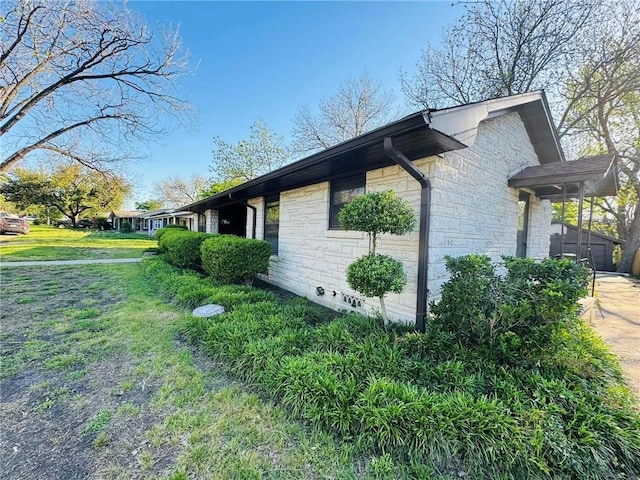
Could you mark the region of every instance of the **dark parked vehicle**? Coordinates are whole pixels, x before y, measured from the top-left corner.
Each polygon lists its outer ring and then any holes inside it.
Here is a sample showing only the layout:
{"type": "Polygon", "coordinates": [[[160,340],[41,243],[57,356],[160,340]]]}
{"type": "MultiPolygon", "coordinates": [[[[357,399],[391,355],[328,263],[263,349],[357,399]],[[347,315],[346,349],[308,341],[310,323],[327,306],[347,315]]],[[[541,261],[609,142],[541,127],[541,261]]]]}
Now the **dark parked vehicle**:
{"type": "Polygon", "coordinates": [[[91,221],[86,219],[82,219],[84,220],[80,220],[77,224],[78,227],[83,228],[94,228],[95,226],[94,222],[91,221]]]}
{"type": "Polygon", "coordinates": [[[0,234],[11,233],[28,234],[29,230],[29,225],[26,219],[21,218],[3,213],[0,217],[0,234]]]}

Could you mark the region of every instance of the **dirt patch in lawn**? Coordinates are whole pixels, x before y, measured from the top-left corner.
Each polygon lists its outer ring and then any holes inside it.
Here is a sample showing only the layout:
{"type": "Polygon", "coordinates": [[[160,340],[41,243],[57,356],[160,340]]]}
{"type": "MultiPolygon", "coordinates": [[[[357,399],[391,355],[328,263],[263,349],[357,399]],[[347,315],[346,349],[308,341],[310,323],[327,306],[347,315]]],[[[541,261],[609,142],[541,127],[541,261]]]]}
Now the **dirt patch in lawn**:
{"type": "Polygon", "coordinates": [[[331,437],[286,419],[285,412],[260,398],[238,382],[230,381],[212,361],[188,346],[179,332],[184,313],[160,299],[136,264],[2,268],[0,272],[0,295],[2,299],[0,345],[0,480],[147,479],[213,478],[217,479],[266,478],[279,479],[360,478],[360,458],[354,464],[331,437]]]}
{"type": "MultiPolygon", "coordinates": [[[[36,267],[2,271],[1,292],[3,306],[0,316],[2,327],[2,378],[0,382],[0,409],[2,433],[0,437],[0,479],[64,479],[109,478],[111,469],[116,477],[118,471],[137,470],[141,462],[140,454],[153,448],[144,439],[144,433],[165,414],[161,409],[154,409],[150,402],[160,386],[152,380],[135,374],[140,360],[131,356],[111,338],[108,311],[127,297],[104,273],[105,269],[81,267],[36,267]]],[[[147,473],[162,473],[163,465],[148,465],[147,473]]],[[[152,453],[170,460],[176,455],[168,451],[152,453]]]]}

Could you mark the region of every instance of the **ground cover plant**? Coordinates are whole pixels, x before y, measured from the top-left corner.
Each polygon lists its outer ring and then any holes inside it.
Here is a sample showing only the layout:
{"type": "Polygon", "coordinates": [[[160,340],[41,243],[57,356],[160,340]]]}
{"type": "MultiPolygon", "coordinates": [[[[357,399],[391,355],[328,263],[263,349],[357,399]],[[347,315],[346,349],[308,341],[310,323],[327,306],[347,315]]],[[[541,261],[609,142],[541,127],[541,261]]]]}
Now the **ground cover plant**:
{"type": "Polygon", "coordinates": [[[154,238],[138,234],[124,234],[117,232],[66,228],[62,229],[49,226],[32,225],[28,236],[15,236],[3,235],[0,239],[0,261],[66,260],[81,259],[125,258],[140,257],[145,250],[156,247],[157,243],[154,238]]]}
{"type": "MultiPolygon", "coordinates": [[[[192,350],[180,336],[188,312],[157,297],[157,284],[142,276],[138,264],[47,267],[14,267],[0,270],[1,367],[0,372],[0,451],[0,479],[82,480],[87,479],[254,479],[379,478],[378,473],[386,468],[385,458],[370,457],[354,460],[340,443],[320,431],[310,431],[287,417],[282,409],[256,396],[240,383],[224,375],[217,364],[192,350]]],[[[274,299],[273,294],[237,286],[218,288],[215,299],[229,306],[274,299]]],[[[185,286],[194,273],[179,277],[173,287],[185,286]]]]}
{"type": "Polygon", "coordinates": [[[448,260],[453,279],[443,290],[443,303],[436,307],[427,334],[417,334],[397,326],[385,331],[378,320],[351,314],[330,321],[307,303],[281,303],[255,289],[217,284],[192,272],[180,271],[153,258],[142,263],[147,276],[179,303],[238,295],[228,306],[229,312],[210,319],[189,318],[184,328],[188,336],[229,372],[286,408],[291,415],[352,445],[358,455],[375,456],[377,471],[392,478],[502,478],[567,479],[636,478],[640,473],[640,419],[635,401],[624,384],[618,364],[602,341],[574,315],[575,299],[583,292],[581,273],[571,264],[551,260],[538,265],[526,260],[506,259],[507,276],[496,275],[496,267],[482,256],[448,260]],[[466,300],[458,295],[469,291],[466,300]]]}

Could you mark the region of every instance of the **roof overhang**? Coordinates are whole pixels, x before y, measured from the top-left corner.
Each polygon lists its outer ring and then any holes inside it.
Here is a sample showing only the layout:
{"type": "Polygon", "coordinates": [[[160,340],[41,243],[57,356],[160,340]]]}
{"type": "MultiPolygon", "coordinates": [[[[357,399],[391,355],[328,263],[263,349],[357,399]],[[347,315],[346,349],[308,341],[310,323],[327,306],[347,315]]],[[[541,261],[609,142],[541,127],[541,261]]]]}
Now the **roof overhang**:
{"type": "Polygon", "coordinates": [[[508,113],[515,112],[519,113],[535,151],[541,164],[553,163],[565,160],[560,144],[559,138],[553,122],[549,106],[543,91],[536,91],[527,93],[505,97],[429,112],[432,127],[458,140],[468,146],[472,146],[475,142],[480,122],[486,119],[494,118],[508,113]]]}
{"type": "Polygon", "coordinates": [[[528,167],[520,171],[508,180],[508,186],[515,188],[528,188],[535,191],[537,197],[554,201],[561,201],[565,198],[575,198],[579,196],[580,184],[584,184],[584,196],[591,197],[616,196],[618,189],[618,175],[614,155],[609,154],[592,157],[582,158],[572,161],[528,167]]]}
{"type": "Polygon", "coordinates": [[[386,137],[392,137],[394,146],[411,161],[469,147],[474,143],[479,125],[483,120],[513,112],[519,113],[541,164],[563,162],[564,158],[552,121],[544,92],[540,91],[445,109],[417,112],[394,122],[293,163],[260,177],[220,193],[185,206],[181,209],[199,212],[272,194],[396,164],[384,152],[383,142],[386,137]]]}
{"type": "Polygon", "coordinates": [[[441,132],[430,127],[428,117],[423,112],[419,112],[351,140],[315,154],[221,193],[183,207],[183,209],[198,212],[248,200],[254,198],[276,193],[392,165],[395,163],[384,153],[383,142],[385,137],[392,137],[395,146],[411,160],[415,160],[467,147],[462,143],[441,132]]]}

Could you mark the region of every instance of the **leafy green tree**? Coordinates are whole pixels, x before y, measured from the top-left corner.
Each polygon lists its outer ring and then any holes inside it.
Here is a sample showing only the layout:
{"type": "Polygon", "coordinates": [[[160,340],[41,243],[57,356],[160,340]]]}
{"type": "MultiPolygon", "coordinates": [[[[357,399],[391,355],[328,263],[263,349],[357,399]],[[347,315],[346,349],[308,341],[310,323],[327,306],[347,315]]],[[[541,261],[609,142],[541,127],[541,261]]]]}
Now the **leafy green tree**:
{"type": "Polygon", "coordinates": [[[25,209],[32,206],[40,206],[49,207],[56,210],[68,218],[75,227],[81,215],[94,214],[107,210],[120,207],[126,197],[131,191],[131,187],[124,178],[105,174],[89,169],[78,164],[66,164],[56,167],[53,172],[48,173],[43,170],[33,171],[22,169],[17,169],[7,175],[7,180],[0,188],[0,193],[8,200],[25,209]]]}
{"type": "Polygon", "coordinates": [[[214,137],[214,144],[213,161],[210,167],[214,182],[237,181],[247,181],[267,173],[280,167],[287,163],[290,158],[290,150],[286,145],[283,137],[270,131],[264,120],[259,119],[250,126],[250,134],[247,140],[242,140],[235,144],[226,142],[219,137],[214,137]]]}
{"type": "Polygon", "coordinates": [[[217,194],[227,190],[243,183],[241,179],[237,178],[235,179],[226,180],[214,183],[211,183],[200,191],[196,200],[203,199],[217,194]]]}
{"type": "Polygon", "coordinates": [[[160,200],[151,199],[141,202],[135,202],[135,210],[148,211],[157,210],[163,208],[163,204],[160,200]]]}
{"type": "Polygon", "coordinates": [[[385,328],[389,324],[384,298],[389,293],[401,293],[405,286],[407,281],[403,266],[401,262],[389,256],[375,253],[379,234],[402,235],[412,230],[415,225],[414,211],[408,203],[397,196],[394,192],[388,191],[371,193],[360,196],[349,202],[339,212],[340,225],[345,229],[367,232],[369,239],[369,253],[357,259],[347,267],[347,281],[350,287],[368,297],[379,297],[382,315],[385,328]]]}

